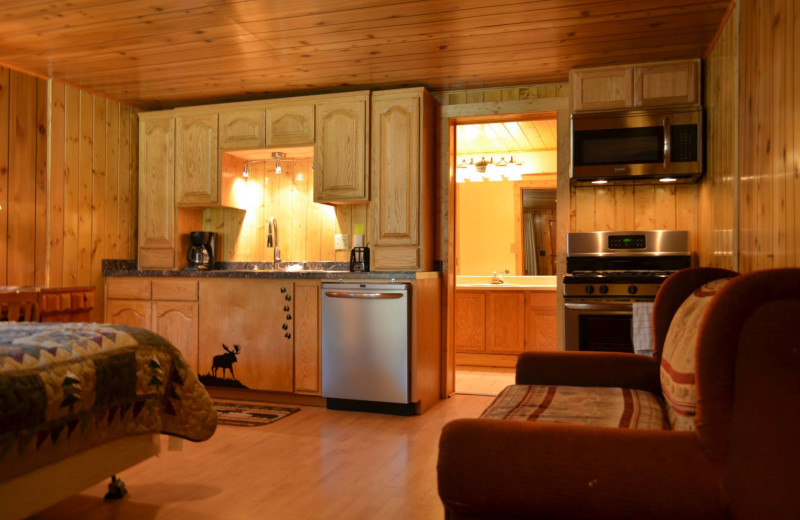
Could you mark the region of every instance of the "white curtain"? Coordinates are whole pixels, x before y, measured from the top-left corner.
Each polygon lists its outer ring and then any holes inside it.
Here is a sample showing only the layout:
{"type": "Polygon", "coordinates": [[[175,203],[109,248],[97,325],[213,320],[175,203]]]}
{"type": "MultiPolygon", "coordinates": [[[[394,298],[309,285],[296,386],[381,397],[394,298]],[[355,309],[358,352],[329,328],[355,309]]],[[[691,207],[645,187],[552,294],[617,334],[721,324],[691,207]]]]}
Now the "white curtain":
{"type": "Polygon", "coordinates": [[[524,241],[525,263],[525,270],[527,275],[538,275],[537,251],[535,235],[534,213],[531,211],[525,211],[523,214],[523,231],[524,241]]]}

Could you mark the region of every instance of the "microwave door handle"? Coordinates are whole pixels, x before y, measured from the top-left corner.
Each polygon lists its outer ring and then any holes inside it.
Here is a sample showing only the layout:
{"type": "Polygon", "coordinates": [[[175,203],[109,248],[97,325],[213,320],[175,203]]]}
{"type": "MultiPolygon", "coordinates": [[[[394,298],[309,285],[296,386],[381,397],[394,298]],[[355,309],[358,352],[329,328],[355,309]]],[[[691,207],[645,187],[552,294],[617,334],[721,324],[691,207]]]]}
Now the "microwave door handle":
{"type": "Polygon", "coordinates": [[[671,122],[669,116],[664,116],[663,120],[664,140],[664,152],[663,167],[666,173],[670,171],[671,161],[671,122]]]}

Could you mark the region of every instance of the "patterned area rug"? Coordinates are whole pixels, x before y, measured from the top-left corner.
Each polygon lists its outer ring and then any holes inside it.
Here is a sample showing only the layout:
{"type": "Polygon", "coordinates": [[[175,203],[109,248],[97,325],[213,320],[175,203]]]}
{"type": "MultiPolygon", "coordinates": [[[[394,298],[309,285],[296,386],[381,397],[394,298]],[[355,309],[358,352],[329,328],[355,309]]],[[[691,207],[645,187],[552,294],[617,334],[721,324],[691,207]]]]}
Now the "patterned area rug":
{"type": "Polygon", "coordinates": [[[226,425],[245,426],[258,426],[268,424],[283,418],[300,410],[300,408],[257,404],[214,401],[218,416],[218,424],[226,425]]]}

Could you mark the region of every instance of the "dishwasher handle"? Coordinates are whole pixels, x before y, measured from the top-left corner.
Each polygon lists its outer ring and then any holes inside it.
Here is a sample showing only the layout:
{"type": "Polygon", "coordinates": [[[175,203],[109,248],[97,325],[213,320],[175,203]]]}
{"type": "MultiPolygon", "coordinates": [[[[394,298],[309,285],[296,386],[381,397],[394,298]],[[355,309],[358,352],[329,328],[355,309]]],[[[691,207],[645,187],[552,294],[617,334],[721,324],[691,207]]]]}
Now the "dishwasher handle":
{"type": "Polygon", "coordinates": [[[332,291],[330,292],[324,292],[325,296],[336,298],[366,299],[398,299],[403,297],[404,293],[393,293],[371,292],[350,292],[332,291]]]}

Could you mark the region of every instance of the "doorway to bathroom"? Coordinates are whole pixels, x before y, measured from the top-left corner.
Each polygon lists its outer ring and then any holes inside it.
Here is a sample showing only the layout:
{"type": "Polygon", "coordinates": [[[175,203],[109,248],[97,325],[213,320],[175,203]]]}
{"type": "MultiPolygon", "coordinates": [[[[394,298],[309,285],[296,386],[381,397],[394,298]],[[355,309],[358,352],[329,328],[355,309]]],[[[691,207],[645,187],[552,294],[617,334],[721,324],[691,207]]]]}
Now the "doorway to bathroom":
{"type": "Polygon", "coordinates": [[[495,395],[504,387],[514,382],[514,368],[517,354],[525,349],[526,287],[549,282],[555,289],[557,220],[556,211],[558,125],[555,112],[542,112],[514,117],[475,119],[455,125],[455,283],[453,332],[455,356],[455,393],[495,395]]]}

